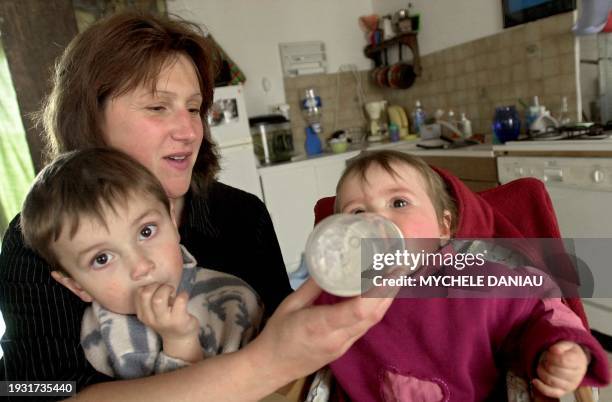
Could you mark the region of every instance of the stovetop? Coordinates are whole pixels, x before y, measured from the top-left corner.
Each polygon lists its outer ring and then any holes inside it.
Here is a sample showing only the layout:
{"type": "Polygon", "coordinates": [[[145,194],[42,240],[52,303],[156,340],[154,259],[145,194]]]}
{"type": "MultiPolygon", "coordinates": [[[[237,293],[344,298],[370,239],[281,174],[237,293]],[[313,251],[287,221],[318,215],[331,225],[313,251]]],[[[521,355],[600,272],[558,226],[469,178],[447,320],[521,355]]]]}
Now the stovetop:
{"type": "Polygon", "coordinates": [[[548,131],[539,133],[531,133],[528,137],[517,140],[518,141],[544,141],[589,140],[604,140],[612,137],[612,124],[604,125],[594,124],[592,125],[585,125],[565,126],[558,128],[552,128],[548,131]]]}
{"type": "Polygon", "coordinates": [[[612,125],[597,125],[593,124],[589,125],[582,124],[575,126],[568,126],[513,141],[507,142],[502,145],[494,145],[493,150],[497,152],[520,151],[532,152],[571,151],[601,153],[599,152],[612,153],[612,125]]]}

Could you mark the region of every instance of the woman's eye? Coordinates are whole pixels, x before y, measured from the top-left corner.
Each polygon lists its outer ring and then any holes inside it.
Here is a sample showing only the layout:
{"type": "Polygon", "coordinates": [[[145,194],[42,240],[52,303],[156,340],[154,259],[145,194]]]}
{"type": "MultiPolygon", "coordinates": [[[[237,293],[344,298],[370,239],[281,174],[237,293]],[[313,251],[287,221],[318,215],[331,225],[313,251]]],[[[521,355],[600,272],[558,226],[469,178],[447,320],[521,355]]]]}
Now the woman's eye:
{"type": "Polygon", "coordinates": [[[157,105],[155,106],[150,106],[146,108],[151,111],[158,112],[166,110],[165,106],[157,105]]]}
{"type": "Polygon", "coordinates": [[[101,268],[105,266],[111,261],[112,261],[113,257],[111,254],[104,252],[96,255],[93,259],[91,263],[92,268],[97,269],[101,268]]]}
{"type": "Polygon", "coordinates": [[[392,204],[393,208],[402,208],[408,205],[408,203],[406,200],[402,199],[396,199],[392,201],[392,204]]]}
{"type": "Polygon", "coordinates": [[[139,239],[142,240],[147,239],[153,236],[157,231],[157,225],[155,224],[146,224],[140,231],[139,235],[139,239]]]}
{"type": "Polygon", "coordinates": [[[189,108],[189,112],[194,115],[198,115],[199,116],[201,111],[200,108],[189,108]]]}

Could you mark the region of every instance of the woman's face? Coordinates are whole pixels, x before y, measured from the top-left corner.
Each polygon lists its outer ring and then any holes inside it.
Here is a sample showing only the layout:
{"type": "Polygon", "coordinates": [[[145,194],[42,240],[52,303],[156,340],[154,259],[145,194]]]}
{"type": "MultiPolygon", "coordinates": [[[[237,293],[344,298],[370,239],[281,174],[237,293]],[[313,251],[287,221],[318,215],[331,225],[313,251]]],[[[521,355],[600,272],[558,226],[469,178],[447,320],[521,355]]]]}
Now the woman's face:
{"type": "Polygon", "coordinates": [[[193,169],[203,137],[203,126],[200,114],[202,99],[196,71],[191,60],[186,55],[179,55],[164,66],[157,79],[155,93],[151,93],[151,87],[142,85],[120,96],[109,99],[104,108],[104,122],[102,128],[107,145],[127,153],[148,168],[161,182],[169,198],[174,199],[182,198],[189,188],[193,169]]]}

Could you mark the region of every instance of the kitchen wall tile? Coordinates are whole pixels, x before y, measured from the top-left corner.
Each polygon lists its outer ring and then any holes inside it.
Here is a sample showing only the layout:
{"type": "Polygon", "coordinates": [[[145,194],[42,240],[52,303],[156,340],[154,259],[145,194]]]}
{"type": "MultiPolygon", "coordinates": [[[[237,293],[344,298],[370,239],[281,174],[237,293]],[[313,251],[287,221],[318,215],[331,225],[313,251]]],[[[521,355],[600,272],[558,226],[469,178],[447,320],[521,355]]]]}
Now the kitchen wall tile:
{"type": "MultiPolygon", "coordinates": [[[[556,114],[562,97],[567,95],[570,112],[576,115],[576,83],[575,38],[570,31],[572,23],[571,12],[567,14],[522,25],[491,36],[439,51],[422,57],[423,73],[409,90],[380,89],[371,79],[368,71],[359,71],[366,101],[386,99],[392,104],[398,104],[410,111],[418,98],[429,113],[433,113],[437,109],[453,109],[459,118],[461,112],[466,112],[472,123],[474,131],[486,134],[486,138],[492,139],[491,124],[495,106],[512,104],[518,105],[519,98],[530,104],[534,95],[540,96],[541,102],[556,114]]],[[[316,86],[325,102],[323,123],[326,136],[330,134],[335,123],[339,127],[366,126],[356,96],[356,82],[351,73],[340,73],[286,78],[284,82],[287,102],[291,105],[292,125],[297,151],[303,153],[304,131],[304,122],[299,111],[299,98],[306,87],[316,86]],[[339,82],[338,103],[336,107],[336,86],[339,82]]]]}
{"type": "Polygon", "coordinates": [[[560,80],[560,76],[555,76],[557,77],[553,77],[545,78],[543,80],[544,87],[543,96],[547,96],[560,93],[560,89],[559,87],[561,83],[560,80]]]}
{"type": "Polygon", "coordinates": [[[578,39],[576,37],[573,32],[569,32],[558,35],[556,38],[558,47],[561,54],[569,53],[573,54],[575,53],[578,39]]]}
{"type": "Polygon", "coordinates": [[[541,47],[542,49],[542,58],[555,57],[560,54],[559,43],[556,37],[550,38],[551,37],[543,39],[541,47]]]}
{"type": "Polygon", "coordinates": [[[474,72],[465,75],[466,79],[466,86],[468,89],[472,89],[477,87],[477,74],[474,72]]]}
{"type": "Polygon", "coordinates": [[[540,42],[542,36],[541,25],[541,21],[535,21],[525,24],[524,25],[524,31],[525,41],[528,43],[540,42]]]}
{"type": "Polygon", "coordinates": [[[551,57],[549,58],[544,58],[542,61],[542,78],[547,78],[559,75],[561,72],[561,63],[562,57],[551,57]]]}
{"type": "Polygon", "coordinates": [[[516,63],[512,68],[512,82],[516,83],[527,80],[527,68],[525,64],[523,63],[516,63]]]}
{"type": "Polygon", "coordinates": [[[573,55],[569,55],[572,57],[561,57],[560,60],[560,66],[561,74],[571,75],[575,76],[576,70],[576,61],[573,55]]]}
{"type": "Polygon", "coordinates": [[[495,75],[497,76],[498,83],[503,84],[508,84],[512,82],[512,80],[513,74],[512,76],[513,67],[508,66],[506,67],[500,68],[495,75]]]}

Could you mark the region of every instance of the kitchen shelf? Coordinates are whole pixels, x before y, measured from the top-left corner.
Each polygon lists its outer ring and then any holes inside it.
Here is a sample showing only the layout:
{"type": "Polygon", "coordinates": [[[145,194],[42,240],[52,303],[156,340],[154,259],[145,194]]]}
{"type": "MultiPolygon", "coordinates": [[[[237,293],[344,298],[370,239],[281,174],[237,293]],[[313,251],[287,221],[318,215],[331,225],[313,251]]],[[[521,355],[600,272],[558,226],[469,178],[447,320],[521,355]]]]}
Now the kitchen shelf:
{"type": "Polygon", "coordinates": [[[417,37],[417,33],[402,33],[390,39],[381,42],[380,44],[367,46],[364,50],[365,56],[375,61],[375,67],[376,67],[386,64],[386,55],[387,49],[393,48],[395,46],[399,46],[400,58],[401,60],[401,46],[404,45],[411,49],[413,56],[412,62],[415,74],[419,76],[422,70],[420,60],[417,37]]]}

